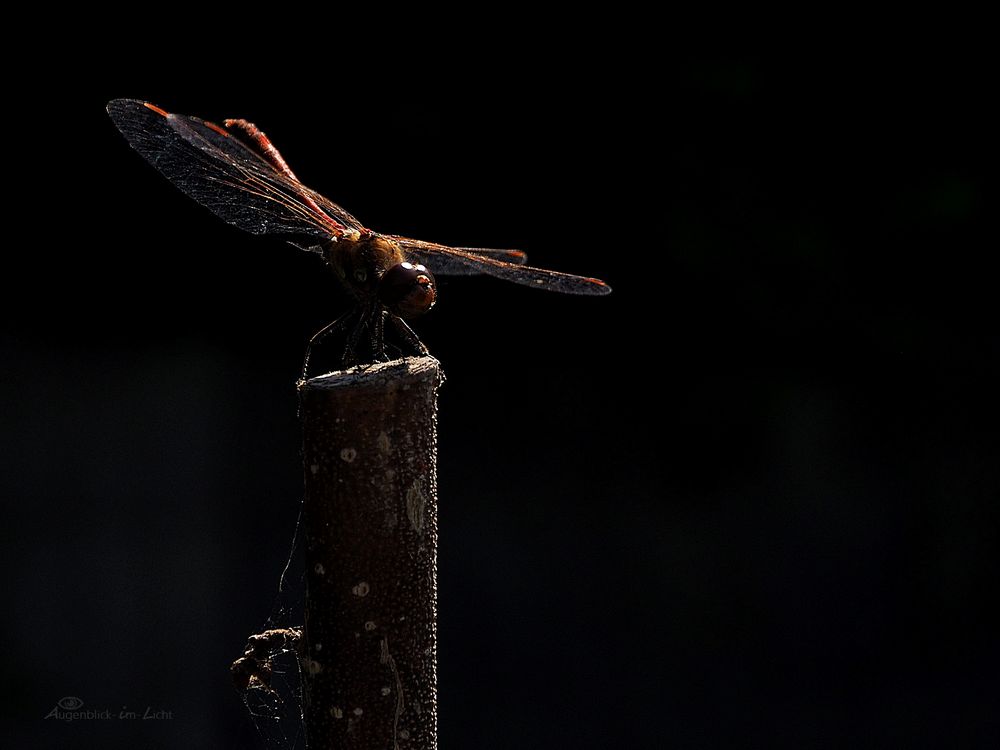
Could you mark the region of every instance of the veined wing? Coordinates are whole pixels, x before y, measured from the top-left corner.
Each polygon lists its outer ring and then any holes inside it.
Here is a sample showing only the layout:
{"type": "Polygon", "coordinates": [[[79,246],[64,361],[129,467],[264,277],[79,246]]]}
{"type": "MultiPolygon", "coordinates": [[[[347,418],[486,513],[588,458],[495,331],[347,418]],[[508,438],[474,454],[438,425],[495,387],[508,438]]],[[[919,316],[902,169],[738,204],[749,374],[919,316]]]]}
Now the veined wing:
{"type": "Polygon", "coordinates": [[[454,248],[440,244],[393,235],[383,235],[398,243],[405,250],[408,257],[421,263],[430,263],[432,272],[436,275],[474,275],[486,272],[470,264],[463,258],[458,258],[448,255],[449,251],[455,250],[477,256],[491,258],[513,264],[522,265],[526,260],[526,253],[518,250],[481,248],[454,248]]]}
{"type": "Polygon", "coordinates": [[[152,104],[138,100],[115,99],[106,107],[114,123],[137,151],[182,191],[229,223],[253,234],[275,234],[325,239],[355,234],[363,229],[362,225],[347,212],[321,195],[279,172],[239,139],[215,124],[193,117],[168,113],[152,104]]]}
{"type": "Polygon", "coordinates": [[[524,253],[514,250],[495,250],[480,248],[458,248],[392,235],[385,235],[400,245],[407,254],[425,263],[434,274],[486,274],[515,283],[569,294],[588,295],[604,295],[611,292],[611,288],[600,279],[584,277],[522,265],[526,257],[524,253]]]}

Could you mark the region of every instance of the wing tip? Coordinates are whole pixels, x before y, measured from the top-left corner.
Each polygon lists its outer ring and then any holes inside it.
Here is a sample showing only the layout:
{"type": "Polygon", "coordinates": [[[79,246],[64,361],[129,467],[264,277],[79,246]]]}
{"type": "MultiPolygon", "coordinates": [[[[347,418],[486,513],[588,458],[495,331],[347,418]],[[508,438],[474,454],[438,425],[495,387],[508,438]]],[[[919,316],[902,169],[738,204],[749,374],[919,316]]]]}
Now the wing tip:
{"type": "Polygon", "coordinates": [[[105,108],[108,114],[114,116],[115,113],[125,109],[125,108],[143,103],[141,101],[127,98],[116,98],[109,101],[108,102],[105,108]]]}
{"type": "Polygon", "coordinates": [[[169,113],[161,108],[149,102],[143,102],[143,106],[160,115],[164,117],[169,117],[169,113]]]}
{"type": "Polygon", "coordinates": [[[138,109],[143,107],[164,117],[169,117],[170,113],[154,104],[143,100],[127,98],[115,98],[108,102],[105,109],[108,114],[114,118],[116,115],[124,117],[138,109]]]}
{"type": "Polygon", "coordinates": [[[205,120],[207,121],[202,121],[204,125],[222,136],[228,138],[232,137],[230,133],[223,128],[219,126],[212,122],[205,120]]]}
{"type": "Polygon", "coordinates": [[[589,292],[595,295],[602,296],[610,294],[612,292],[612,288],[605,282],[596,278],[586,278],[593,286],[589,288],[593,290],[589,292]]]}

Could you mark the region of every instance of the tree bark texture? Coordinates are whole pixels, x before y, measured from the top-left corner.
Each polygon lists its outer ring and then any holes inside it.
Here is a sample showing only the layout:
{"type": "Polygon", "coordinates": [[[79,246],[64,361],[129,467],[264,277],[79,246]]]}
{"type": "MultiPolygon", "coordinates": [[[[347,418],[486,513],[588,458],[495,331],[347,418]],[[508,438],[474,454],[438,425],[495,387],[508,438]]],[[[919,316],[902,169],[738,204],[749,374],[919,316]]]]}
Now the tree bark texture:
{"type": "Polygon", "coordinates": [[[306,571],[305,643],[302,657],[307,748],[314,750],[431,750],[437,746],[436,654],[436,565],[437,543],[436,448],[437,391],[444,378],[437,361],[427,356],[355,368],[310,379],[300,386],[304,446],[306,571]]]}

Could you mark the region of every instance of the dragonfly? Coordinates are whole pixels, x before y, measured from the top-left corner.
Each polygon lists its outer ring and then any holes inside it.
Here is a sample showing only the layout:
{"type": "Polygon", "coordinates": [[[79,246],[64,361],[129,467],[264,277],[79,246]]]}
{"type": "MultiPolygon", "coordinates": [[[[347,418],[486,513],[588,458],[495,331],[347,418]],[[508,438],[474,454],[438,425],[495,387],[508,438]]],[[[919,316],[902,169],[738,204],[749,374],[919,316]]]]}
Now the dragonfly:
{"type": "Polygon", "coordinates": [[[302,249],[320,254],[355,301],[353,308],[316,333],[307,344],[300,383],[307,379],[312,349],[330,334],[345,335],[341,366],[386,360],[386,332],[391,330],[394,341],[422,356],[429,353],[407,322],[429,311],[439,298],[435,275],[486,275],[535,288],[575,295],[607,295],[612,289],[600,280],[525,265],[526,254],[518,250],[449,246],[371,230],[337,204],[303,184],[265,134],[255,124],[243,119],[225,119],[221,125],[195,117],[171,113],[145,100],[114,99],[106,107],[113,122],[134,149],[184,193],[232,225],[255,235],[275,235],[302,249]]]}

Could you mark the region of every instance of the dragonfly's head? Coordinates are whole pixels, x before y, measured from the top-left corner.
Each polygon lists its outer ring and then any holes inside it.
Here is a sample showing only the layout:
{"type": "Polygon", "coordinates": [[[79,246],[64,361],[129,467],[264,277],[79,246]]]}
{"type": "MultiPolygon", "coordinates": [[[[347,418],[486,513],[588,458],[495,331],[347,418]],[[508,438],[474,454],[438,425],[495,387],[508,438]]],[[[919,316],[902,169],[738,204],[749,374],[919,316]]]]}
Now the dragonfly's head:
{"type": "Polygon", "coordinates": [[[381,302],[393,313],[405,319],[415,318],[429,311],[436,302],[436,283],[432,274],[425,266],[402,261],[390,267],[381,276],[378,286],[378,296],[381,302]]]}

